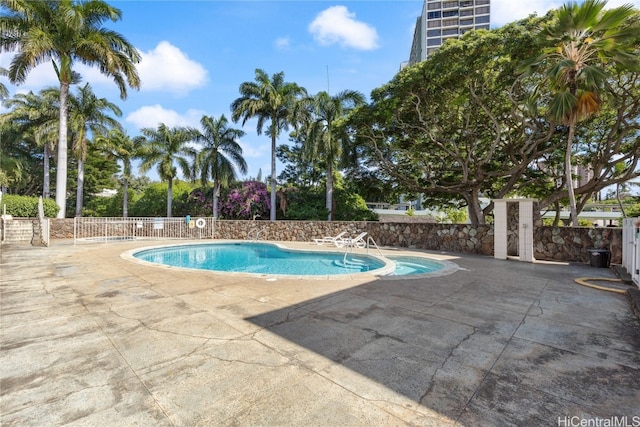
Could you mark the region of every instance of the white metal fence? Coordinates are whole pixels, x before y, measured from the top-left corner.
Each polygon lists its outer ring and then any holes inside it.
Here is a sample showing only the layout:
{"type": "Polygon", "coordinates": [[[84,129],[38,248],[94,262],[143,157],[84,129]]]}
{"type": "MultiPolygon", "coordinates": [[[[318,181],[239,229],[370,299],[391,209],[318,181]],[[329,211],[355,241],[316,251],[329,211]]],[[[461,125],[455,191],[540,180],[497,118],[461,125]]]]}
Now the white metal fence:
{"type": "Polygon", "coordinates": [[[625,218],[623,225],[623,236],[622,259],[622,264],[631,276],[633,281],[636,285],[640,286],[640,217],[636,218],[625,218]]]}
{"type": "Polygon", "coordinates": [[[75,217],[74,222],[74,243],[85,242],[105,242],[142,239],[146,240],[161,239],[198,239],[213,236],[214,224],[213,218],[165,218],[161,217],[155,218],[144,217],[130,218],[112,217],[114,218],[75,217]]]}

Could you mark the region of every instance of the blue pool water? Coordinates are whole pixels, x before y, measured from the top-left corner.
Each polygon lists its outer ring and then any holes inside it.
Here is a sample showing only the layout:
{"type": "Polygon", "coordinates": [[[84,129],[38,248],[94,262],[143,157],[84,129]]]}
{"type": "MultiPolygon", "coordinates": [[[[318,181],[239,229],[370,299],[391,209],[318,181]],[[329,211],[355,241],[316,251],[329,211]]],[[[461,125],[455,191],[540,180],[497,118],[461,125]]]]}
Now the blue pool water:
{"type": "Polygon", "coordinates": [[[260,274],[303,275],[330,275],[369,272],[380,269],[386,265],[383,261],[373,256],[349,254],[346,265],[344,265],[344,253],[291,251],[283,249],[275,245],[260,243],[243,243],[221,243],[197,245],[188,245],[167,247],[144,250],[134,253],[134,257],[144,261],[177,267],[230,272],[240,272],[260,274]]]}
{"type": "MultiPolygon", "coordinates": [[[[169,246],[137,251],[132,254],[135,258],[148,262],[176,267],[231,272],[238,272],[262,274],[299,275],[316,276],[371,272],[385,267],[385,262],[374,256],[355,254],[349,254],[345,262],[344,253],[320,251],[309,252],[288,250],[272,244],[243,242],[241,243],[222,243],[169,246]]],[[[387,256],[395,265],[395,271],[390,274],[394,276],[422,275],[439,272],[447,274],[457,269],[455,264],[416,256],[387,256]]],[[[388,268],[383,274],[389,274],[388,268]]]]}
{"type": "Polygon", "coordinates": [[[445,264],[439,261],[428,259],[423,257],[401,256],[389,256],[388,258],[393,261],[396,265],[395,271],[392,275],[412,275],[433,273],[442,270],[445,266],[445,264]]]}

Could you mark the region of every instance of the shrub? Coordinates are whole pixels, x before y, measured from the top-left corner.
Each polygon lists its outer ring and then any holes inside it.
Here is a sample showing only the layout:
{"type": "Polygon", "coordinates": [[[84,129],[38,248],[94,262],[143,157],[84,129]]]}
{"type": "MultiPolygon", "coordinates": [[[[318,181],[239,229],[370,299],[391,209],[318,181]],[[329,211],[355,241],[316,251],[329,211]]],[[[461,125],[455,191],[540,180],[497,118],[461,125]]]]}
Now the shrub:
{"type": "Polygon", "coordinates": [[[270,202],[266,184],[256,181],[247,181],[242,183],[242,187],[231,189],[225,198],[221,197],[219,203],[220,203],[219,212],[224,219],[253,219],[255,215],[264,219],[270,217],[270,202]]]}
{"type": "MultiPolygon", "coordinates": [[[[167,199],[168,185],[165,181],[161,183],[152,183],[145,188],[144,192],[140,197],[133,201],[130,200],[129,209],[129,217],[164,217],[167,213],[167,199]]],[[[192,189],[188,183],[177,180],[173,182],[172,195],[172,216],[177,217],[184,216],[189,213],[188,199],[192,189]]]]}
{"type": "Polygon", "coordinates": [[[626,213],[627,217],[640,217],[640,203],[637,203],[626,209],[626,213]]]}
{"type": "Polygon", "coordinates": [[[379,215],[368,208],[363,197],[356,193],[341,189],[337,189],[334,193],[336,208],[335,220],[348,221],[379,221],[379,215]]]}
{"type": "MultiPolygon", "coordinates": [[[[287,197],[287,208],[286,219],[293,220],[310,220],[319,221],[326,220],[329,213],[325,206],[326,202],[324,191],[318,188],[302,188],[295,191],[288,192],[287,197]]],[[[281,214],[280,209],[277,214],[281,214]]]]}
{"type": "MultiPolygon", "coordinates": [[[[6,213],[14,217],[18,217],[33,218],[38,216],[38,198],[36,197],[12,195],[3,195],[1,202],[2,206],[6,206],[6,213]]],[[[44,213],[46,217],[53,218],[55,217],[60,209],[53,199],[43,199],[44,213]]]]}
{"type": "Polygon", "coordinates": [[[446,207],[441,210],[436,216],[436,218],[439,223],[462,224],[466,223],[468,217],[465,209],[458,209],[451,207],[446,207]]]}

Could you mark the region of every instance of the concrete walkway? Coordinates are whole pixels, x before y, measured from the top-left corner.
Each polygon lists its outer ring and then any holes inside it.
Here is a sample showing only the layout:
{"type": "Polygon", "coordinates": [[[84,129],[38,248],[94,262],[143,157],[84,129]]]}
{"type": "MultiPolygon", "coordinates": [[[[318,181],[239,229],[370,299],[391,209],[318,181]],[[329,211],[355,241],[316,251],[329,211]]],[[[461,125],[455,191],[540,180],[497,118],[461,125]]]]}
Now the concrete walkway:
{"type": "MultiPolygon", "coordinates": [[[[145,266],[120,258],[124,251],[158,242],[75,245],[68,241],[54,241],[50,249],[11,244],[1,246],[1,280],[0,425],[5,426],[404,426],[572,426],[584,420],[623,420],[640,426],[640,323],[632,314],[624,296],[580,286],[573,279],[588,276],[614,277],[609,270],[576,265],[529,264],[483,257],[434,254],[454,261],[462,269],[448,276],[408,280],[377,279],[368,275],[338,280],[312,280],[260,278],[145,266]]],[[[310,249],[309,244],[284,244],[310,249]]]]}

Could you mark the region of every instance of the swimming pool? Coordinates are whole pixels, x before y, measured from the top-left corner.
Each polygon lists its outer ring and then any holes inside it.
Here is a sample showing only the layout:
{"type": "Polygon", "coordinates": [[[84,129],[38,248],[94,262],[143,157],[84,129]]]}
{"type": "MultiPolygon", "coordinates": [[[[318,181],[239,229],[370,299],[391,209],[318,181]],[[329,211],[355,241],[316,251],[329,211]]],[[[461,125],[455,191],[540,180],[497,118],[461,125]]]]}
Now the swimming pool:
{"type": "Polygon", "coordinates": [[[261,276],[268,275],[308,276],[314,277],[346,275],[357,273],[368,273],[391,278],[395,277],[416,278],[427,276],[439,276],[449,274],[457,270],[457,265],[453,263],[424,257],[391,255],[386,257],[349,253],[346,258],[344,252],[290,250],[277,244],[252,242],[219,242],[214,243],[175,245],[133,250],[122,255],[126,258],[131,258],[147,263],[172,267],[238,273],[247,273],[261,276]]]}
{"type": "Polygon", "coordinates": [[[277,245],[264,243],[240,242],[242,243],[217,243],[169,246],[136,251],[132,253],[133,257],[146,262],[176,267],[229,272],[239,272],[265,275],[302,275],[317,276],[372,272],[379,274],[390,274],[394,265],[378,257],[361,254],[349,254],[346,258],[342,252],[288,250],[277,245]]]}

